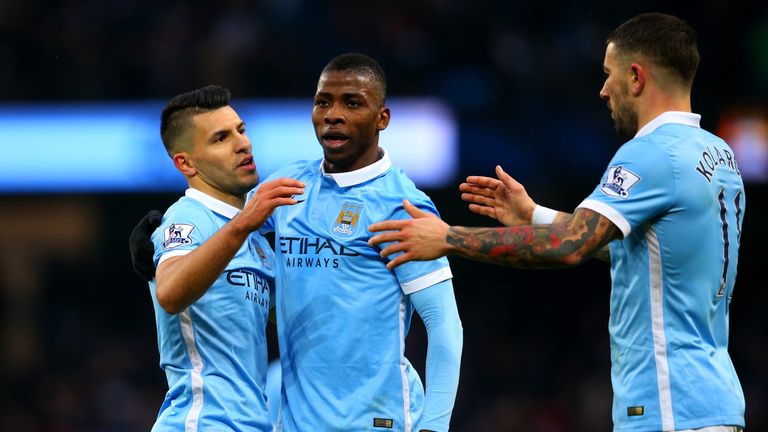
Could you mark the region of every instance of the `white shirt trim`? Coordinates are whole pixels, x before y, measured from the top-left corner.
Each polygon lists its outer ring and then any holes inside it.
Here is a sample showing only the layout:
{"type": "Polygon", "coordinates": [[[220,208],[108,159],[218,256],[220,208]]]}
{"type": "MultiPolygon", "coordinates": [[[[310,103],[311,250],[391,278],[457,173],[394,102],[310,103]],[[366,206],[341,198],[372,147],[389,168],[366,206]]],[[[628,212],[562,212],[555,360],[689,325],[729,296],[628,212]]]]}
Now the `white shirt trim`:
{"type": "Polygon", "coordinates": [[[401,288],[405,294],[409,295],[431,286],[438,283],[453,278],[450,267],[446,266],[433,272],[415,279],[409,282],[401,283],[401,288]]]}
{"type": "Polygon", "coordinates": [[[354,171],[339,173],[325,173],[324,166],[324,159],[321,163],[320,169],[321,174],[332,177],[340,187],[348,187],[363,183],[379,176],[390,170],[392,164],[386,149],[380,147],[383,153],[382,158],[372,164],[354,171]]]}
{"type": "Polygon", "coordinates": [[[406,311],[405,300],[405,296],[402,296],[399,308],[399,326],[400,348],[400,367],[402,387],[403,404],[404,414],[404,432],[411,432],[413,426],[413,422],[410,411],[411,407],[410,393],[410,389],[407,372],[409,366],[406,362],[405,355],[405,315],[406,311]]]}
{"type": "Polygon", "coordinates": [[[239,213],[241,210],[213,197],[199,190],[192,188],[188,188],[185,192],[185,196],[200,202],[212,211],[225,217],[231,219],[239,213]]]}
{"type": "Polygon", "coordinates": [[[203,407],[204,397],[204,383],[202,374],[203,364],[202,358],[196,346],[194,329],[189,307],[179,314],[181,332],[185,343],[192,368],[190,372],[191,387],[192,393],[192,404],[187,414],[185,421],[185,432],[196,432],[198,429],[198,421],[203,407]]]}
{"type": "Polygon", "coordinates": [[[667,353],[667,345],[664,321],[664,289],[659,241],[654,228],[649,226],[646,234],[649,262],[649,278],[652,336],[653,336],[654,354],[662,427],[663,431],[674,430],[674,413],[672,403],[670,374],[667,353]]]}
{"type": "Polygon", "coordinates": [[[662,125],[671,123],[687,125],[693,127],[700,128],[700,123],[701,115],[688,112],[672,111],[668,111],[661,114],[649,122],[640,129],[635,136],[635,138],[641,137],[650,133],[662,125]]]}
{"type": "Polygon", "coordinates": [[[608,219],[621,230],[624,237],[626,238],[631,232],[631,226],[624,216],[618,211],[604,202],[593,199],[585,199],[582,203],[577,206],[577,208],[586,208],[595,211],[608,219]]]}
{"type": "Polygon", "coordinates": [[[173,257],[179,256],[183,256],[188,254],[193,251],[191,250],[172,250],[162,254],[158,262],[158,266],[166,260],[173,257]]]}
{"type": "Polygon", "coordinates": [[[678,430],[675,432],[741,432],[744,430],[738,426],[711,426],[707,427],[695,429],[678,430]]]}
{"type": "Polygon", "coordinates": [[[625,238],[632,232],[632,228],[626,218],[617,210],[604,202],[593,199],[586,199],[575,208],[584,208],[596,211],[605,217],[620,229],[625,238]]]}

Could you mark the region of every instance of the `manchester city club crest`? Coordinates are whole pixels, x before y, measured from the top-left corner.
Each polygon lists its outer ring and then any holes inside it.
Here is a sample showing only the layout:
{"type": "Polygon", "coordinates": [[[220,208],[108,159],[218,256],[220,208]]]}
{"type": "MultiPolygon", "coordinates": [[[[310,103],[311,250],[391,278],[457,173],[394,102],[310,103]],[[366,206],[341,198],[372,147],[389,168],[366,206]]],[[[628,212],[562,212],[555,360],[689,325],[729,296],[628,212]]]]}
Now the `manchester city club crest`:
{"type": "Polygon", "coordinates": [[[609,169],[607,181],[602,184],[601,191],[607,195],[625,199],[629,197],[631,188],[640,181],[640,177],[636,174],[620,166],[609,167],[609,169]]]}
{"type": "Polygon", "coordinates": [[[352,236],[356,228],[357,228],[360,216],[364,207],[363,203],[345,201],[342,206],[331,228],[331,232],[338,235],[347,236],[352,236]]]}

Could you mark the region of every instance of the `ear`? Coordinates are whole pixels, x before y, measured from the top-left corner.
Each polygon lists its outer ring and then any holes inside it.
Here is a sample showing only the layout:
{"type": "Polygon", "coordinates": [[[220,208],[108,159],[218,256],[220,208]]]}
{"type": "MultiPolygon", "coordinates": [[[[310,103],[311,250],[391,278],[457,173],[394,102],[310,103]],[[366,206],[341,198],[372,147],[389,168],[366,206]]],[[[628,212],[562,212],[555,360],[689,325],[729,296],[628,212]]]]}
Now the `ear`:
{"type": "Polygon", "coordinates": [[[377,131],[385,130],[390,120],[390,111],[388,107],[384,106],[379,110],[377,124],[377,131]]]}
{"type": "Polygon", "coordinates": [[[649,77],[649,71],[645,67],[640,64],[636,63],[632,63],[630,66],[630,86],[629,86],[631,95],[636,97],[642,94],[647,80],[649,77]]]}
{"type": "Polygon", "coordinates": [[[181,152],[173,155],[173,159],[174,165],[177,170],[187,177],[191,177],[195,176],[197,172],[191,159],[189,154],[185,152],[181,152]]]}

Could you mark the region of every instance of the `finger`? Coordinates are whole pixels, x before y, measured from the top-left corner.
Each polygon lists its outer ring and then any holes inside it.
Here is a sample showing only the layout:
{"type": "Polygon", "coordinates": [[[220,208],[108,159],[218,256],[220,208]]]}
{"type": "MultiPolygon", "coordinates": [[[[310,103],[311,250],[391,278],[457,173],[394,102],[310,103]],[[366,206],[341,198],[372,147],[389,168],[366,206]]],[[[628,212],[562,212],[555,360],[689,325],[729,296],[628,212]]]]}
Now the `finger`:
{"type": "Polygon", "coordinates": [[[162,221],[163,214],[159,211],[153,209],[148,212],[146,216],[147,220],[151,226],[155,228],[159,226],[162,221]]]}
{"type": "Polygon", "coordinates": [[[405,243],[399,242],[386,246],[380,253],[380,257],[387,257],[390,255],[407,250],[408,247],[405,243]]]}
{"type": "Polygon", "coordinates": [[[299,187],[279,186],[273,189],[265,191],[265,198],[269,199],[277,197],[289,197],[295,195],[300,195],[304,193],[304,189],[299,187]]]}
{"type": "Polygon", "coordinates": [[[400,241],[401,237],[399,236],[400,232],[398,231],[396,232],[390,232],[379,234],[371,238],[368,242],[369,246],[376,246],[380,244],[389,242],[400,241]]]}
{"type": "Polygon", "coordinates": [[[279,197],[280,198],[275,198],[269,201],[268,202],[270,206],[276,207],[288,205],[293,205],[297,203],[297,201],[296,200],[291,198],[279,197]]]}
{"type": "Polygon", "coordinates": [[[408,220],[387,220],[371,224],[368,228],[369,232],[391,231],[400,230],[404,228],[410,221],[408,220]]]}
{"type": "Polygon", "coordinates": [[[282,177],[284,178],[279,178],[269,183],[274,183],[281,186],[299,187],[303,188],[305,185],[304,183],[298,180],[292,178],[288,178],[282,177]]]}
{"type": "Polygon", "coordinates": [[[516,190],[523,189],[522,185],[504,171],[499,164],[496,168],[497,175],[501,181],[505,186],[511,190],[516,190]]]}
{"type": "Polygon", "coordinates": [[[396,257],[388,263],[386,267],[390,270],[392,270],[400,265],[405,263],[409,261],[411,261],[410,254],[406,253],[396,257]]]}
{"type": "Polygon", "coordinates": [[[469,204],[469,210],[474,213],[489,217],[495,219],[496,219],[496,215],[495,210],[491,208],[486,206],[482,206],[474,204],[469,204]]]}
{"type": "Polygon", "coordinates": [[[489,177],[481,176],[469,176],[466,180],[467,183],[474,184],[480,186],[487,187],[492,189],[496,189],[501,183],[499,179],[489,177]]]}
{"type": "MultiPolygon", "coordinates": [[[[466,183],[464,183],[458,188],[463,192],[486,196],[489,197],[494,197],[496,189],[494,188],[480,187],[466,183]]],[[[498,183],[501,184],[501,182],[498,183]]]]}
{"type": "Polygon", "coordinates": [[[412,204],[406,198],[403,203],[405,210],[414,218],[437,217],[437,216],[431,213],[422,210],[412,204]]]}
{"type": "Polygon", "coordinates": [[[461,195],[461,199],[468,202],[473,203],[479,204],[491,207],[495,206],[495,199],[489,198],[482,196],[471,194],[465,193],[461,195]]]}

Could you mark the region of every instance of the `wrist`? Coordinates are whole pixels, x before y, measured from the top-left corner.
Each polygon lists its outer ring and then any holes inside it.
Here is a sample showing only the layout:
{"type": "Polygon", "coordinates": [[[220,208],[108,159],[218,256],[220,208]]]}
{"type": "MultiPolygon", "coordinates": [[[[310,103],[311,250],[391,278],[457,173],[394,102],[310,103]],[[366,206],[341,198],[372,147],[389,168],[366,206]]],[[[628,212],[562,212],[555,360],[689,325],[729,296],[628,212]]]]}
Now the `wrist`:
{"type": "Polygon", "coordinates": [[[552,224],[557,216],[558,211],[537,204],[534,208],[531,217],[531,224],[535,225],[540,224],[552,224]]]}
{"type": "Polygon", "coordinates": [[[252,231],[248,225],[244,217],[241,212],[231,219],[225,226],[233,237],[237,239],[243,239],[248,237],[252,231]]]}

